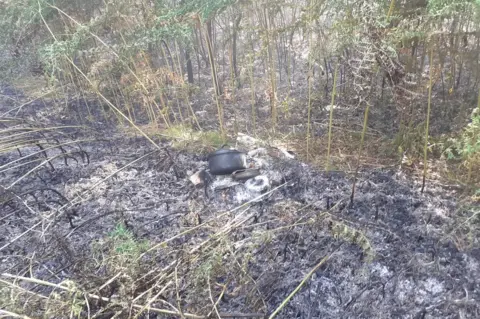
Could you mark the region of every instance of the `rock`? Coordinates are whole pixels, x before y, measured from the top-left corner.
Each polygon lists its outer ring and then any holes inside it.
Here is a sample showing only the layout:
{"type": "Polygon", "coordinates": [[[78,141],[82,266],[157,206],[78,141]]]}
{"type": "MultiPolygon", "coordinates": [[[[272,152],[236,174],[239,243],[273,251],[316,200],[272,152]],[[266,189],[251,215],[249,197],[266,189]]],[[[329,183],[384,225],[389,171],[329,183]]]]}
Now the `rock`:
{"type": "Polygon", "coordinates": [[[199,185],[203,185],[205,181],[205,174],[206,174],[204,170],[201,170],[197,172],[189,177],[189,179],[195,186],[199,185]]]}

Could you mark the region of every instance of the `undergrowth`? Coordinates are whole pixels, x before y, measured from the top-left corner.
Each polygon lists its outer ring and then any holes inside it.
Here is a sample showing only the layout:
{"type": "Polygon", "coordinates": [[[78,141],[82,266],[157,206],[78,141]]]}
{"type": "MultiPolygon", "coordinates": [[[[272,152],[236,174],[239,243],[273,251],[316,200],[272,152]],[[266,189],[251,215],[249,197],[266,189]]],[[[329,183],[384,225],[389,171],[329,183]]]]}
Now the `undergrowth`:
{"type": "Polygon", "coordinates": [[[463,177],[468,184],[475,185],[480,181],[480,177],[478,173],[480,170],[480,107],[476,107],[472,112],[470,122],[458,136],[454,138],[449,138],[445,143],[444,155],[448,160],[453,161],[453,160],[460,161],[460,168],[463,173],[463,177]]]}

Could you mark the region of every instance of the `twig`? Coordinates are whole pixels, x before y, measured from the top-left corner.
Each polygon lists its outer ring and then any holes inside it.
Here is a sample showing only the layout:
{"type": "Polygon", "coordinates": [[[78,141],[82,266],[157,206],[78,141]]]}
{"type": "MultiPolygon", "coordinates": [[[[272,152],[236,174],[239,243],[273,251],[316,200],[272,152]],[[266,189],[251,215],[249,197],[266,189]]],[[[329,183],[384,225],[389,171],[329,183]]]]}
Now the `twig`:
{"type": "MultiPolygon", "coordinates": [[[[23,156],[15,160],[9,162],[1,166],[0,165],[0,170],[2,170],[6,167],[11,165],[12,164],[34,156],[44,151],[57,148],[60,146],[66,146],[66,145],[78,143],[83,142],[88,142],[97,141],[94,139],[87,139],[83,140],[79,140],[67,142],[49,147],[46,148],[42,151],[40,151],[34,152],[28,155],[23,156]]],[[[17,167],[19,166],[15,166],[13,167],[17,167]]]]}
{"type": "MultiPolygon", "coordinates": [[[[19,276],[14,275],[6,273],[2,273],[1,276],[17,280],[22,280],[22,281],[34,283],[55,288],[73,293],[79,290],[44,281],[39,279],[19,276]]],[[[180,316],[179,312],[145,306],[134,304],[133,308],[151,311],[156,313],[172,315],[176,316],[180,316]]],[[[100,300],[106,302],[112,302],[112,300],[98,295],[82,292],[83,294],[92,299],[100,300]]],[[[204,319],[206,317],[188,313],[183,314],[186,318],[199,319],[204,319]]]]}
{"type": "Polygon", "coordinates": [[[100,291],[106,287],[122,274],[121,272],[119,273],[118,273],[106,282],[100,287],[96,290],[100,291]]]}
{"type": "Polygon", "coordinates": [[[275,318],[282,309],[287,305],[290,300],[303,286],[318,269],[333,255],[333,253],[331,254],[326,256],[308,273],[301,282],[287,297],[280,305],[269,317],[269,319],[271,319],[275,318]]]}
{"type": "MultiPolygon", "coordinates": [[[[18,276],[6,273],[2,273],[1,276],[17,280],[34,283],[51,287],[66,291],[73,293],[80,291],[75,289],[33,278],[18,276]]],[[[146,310],[157,313],[166,315],[181,316],[181,314],[177,311],[171,311],[164,309],[157,308],[135,304],[133,304],[132,308],[146,310]]],[[[221,318],[243,318],[260,317],[264,317],[264,314],[252,313],[243,314],[241,313],[220,313],[221,318]]],[[[112,302],[111,299],[88,293],[82,292],[86,297],[107,302],[112,302]]],[[[193,314],[189,313],[185,313],[182,315],[186,318],[197,319],[205,319],[208,317],[193,314]]],[[[13,313],[10,313],[4,310],[0,310],[0,311],[18,318],[30,319],[30,317],[17,315],[13,313]]],[[[151,302],[156,298],[152,298],[151,302]]],[[[160,292],[163,293],[163,290],[160,292]]]]}
{"type": "Polygon", "coordinates": [[[70,237],[72,234],[80,228],[85,226],[97,220],[110,215],[118,213],[131,212],[136,212],[147,211],[151,210],[155,208],[155,206],[151,206],[149,207],[133,209],[126,209],[109,211],[99,215],[93,217],[83,222],[70,231],[65,237],[66,238],[70,237]]]}
{"type": "Polygon", "coordinates": [[[223,318],[264,318],[265,316],[264,314],[258,313],[220,313],[220,317],[223,318]]]}
{"type": "Polygon", "coordinates": [[[210,317],[213,311],[215,311],[219,319],[221,319],[220,313],[218,311],[217,306],[223,296],[227,286],[227,284],[224,285],[222,291],[216,301],[214,301],[212,292],[211,288],[210,279],[210,274],[208,274],[208,278],[207,280],[209,293],[210,299],[213,305],[213,307],[209,314],[208,313],[207,317],[210,317]]]}
{"type": "MultiPolygon", "coordinates": [[[[160,282],[163,277],[162,277],[153,285],[147,290],[146,290],[133,299],[132,304],[134,304],[141,298],[145,295],[150,294],[151,291],[158,286],[160,282]]],[[[170,281],[163,285],[163,286],[161,290],[160,289],[160,294],[164,293],[168,288],[172,285],[173,281],[170,281]]],[[[175,308],[172,306],[173,309],[177,309],[175,308]]]]}
{"type": "MultiPolygon", "coordinates": [[[[148,300],[146,304],[142,306],[134,304],[132,307],[138,309],[140,308],[140,310],[134,318],[135,319],[139,318],[142,313],[147,310],[149,311],[153,311],[151,307],[150,306],[154,301],[158,299],[158,297],[164,293],[168,286],[170,286],[171,282],[170,282],[162,288],[157,294],[148,300]]],[[[173,309],[174,309],[172,312],[184,319],[189,316],[185,316],[180,310],[176,308],[170,303],[164,300],[160,299],[160,301],[166,304],[172,308],[173,309]]],[[[160,309],[163,311],[170,311],[168,310],[160,309]]],[[[162,313],[164,312],[159,312],[162,313]]]]}
{"type": "MultiPolygon", "coordinates": [[[[262,294],[258,287],[258,285],[256,281],[240,264],[235,256],[235,253],[229,245],[229,249],[232,255],[232,257],[235,262],[239,268],[241,272],[253,282],[253,284],[254,288],[251,290],[255,289],[259,295],[260,297],[262,294]]],[[[268,309],[264,299],[262,298],[260,298],[263,304],[264,310],[268,309]]]]}
{"type": "MultiPolygon", "coordinates": [[[[160,150],[155,150],[142,156],[129,163],[118,169],[101,180],[96,183],[86,190],[85,190],[80,194],[79,194],[67,204],[66,204],[58,209],[48,216],[49,217],[53,216],[55,213],[61,210],[68,208],[68,206],[73,206],[80,203],[87,199],[83,199],[79,201],[78,202],[78,199],[90,192],[98,186],[125,169],[130,166],[157,152],[160,150]],[[77,200],[75,203],[73,200],[77,200]]],[[[44,231],[45,231],[49,228],[51,224],[46,227],[44,231]]],[[[65,211],[61,212],[64,213],[65,211]]]]}
{"type": "MultiPolygon", "coordinates": [[[[13,243],[24,236],[31,231],[37,227],[42,224],[43,221],[41,221],[29,228],[24,232],[17,236],[1,247],[0,246],[0,251],[1,251],[12,244],[13,243]]],[[[37,214],[27,203],[22,200],[19,196],[12,192],[13,195],[33,214],[37,214]]],[[[7,191],[8,190],[4,187],[0,185],[0,189],[1,188],[5,191],[7,191]]]]}
{"type": "MultiPolygon", "coordinates": [[[[15,185],[27,177],[38,169],[45,165],[45,164],[49,164],[52,168],[52,170],[54,170],[53,166],[51,162],[52,161],[57,158],[59,158],[65,156],[65,154],[61,153],[51,157],[46,157],[45,161],[43,161],[39,164],[27,172],[15,181],[9,186],[4,189],[10,190],[8,189],[10,189],[15,185]]],[[[43,148],[41,152],[42,153],[43,153],[47,156],[43,148]]]]}
{"type": "MultiPolygon", "coordinates": [[[[48,215],[44,217],[44,220],[52,217],[58,212],[67,208],[76,204],[82,201],[72,202],[76,199],[80,198],[88,192],[92,191],[96,187],[118,173],[123,170],[137,162],[159,151],[155,150],[138,158],[135,160],[120,168],[103,179],[94,184],[94,185],[77,196],[68,203],[59,208],[48,215]]],[[[1,247],[0,246],[0,251],[1,251],[24,236],[28,233],[36,228],[42,224],[43,220],[38,222],[29,228],[24,232],[13,239],[1,247]]],[[[32,209],[17,196],[15,195],[30,211],[36,214],[36,212],[32,209]]],[[[46,232],[53,222],[46,226],[43,232],[46,232]]],[[[0,185],[4,190],[9,190],[4,187],[0,185]]],[[[62,215],[66,211],[63,211],[58,217],[62,215]]]]}
{"type": "Polygon", "coordinates": [[[236,211],[251,204],[252,203],[257,201],[269,195],[275,191],[285,186],[288,183],[285,183],[253,199],[248,202],[241,205],[231,210],[221,214],[203,223],[182,232],[153,246],[137,258],[140,259],[144,257],[148,253],[161,247],[165,246],[170,242],[176,239],[194,231],[208,224],[217,219],[227,215],[236,211]]]}
{"type": "Polygon", "coordinates": [[[177,266],[176,266],[174,271],[175,281],[176,298],[178,310],[180,313],[182,319],[184,319],[183,310],[182,312],[181,305],[181,301],[179,292],[178,277],[178,273],[177,266]]]}
{"type": "Polygon", "coordinates": [[[21,315],[4,310],[0,309],[0,314],[4,314],[15,318],[32,319],[30,317],[23,315],[21,315]]]}
{"type": "Polygon", "coordinates": [[[2,283],[23,292],[34,296],[43,299],[48,299],[48,297],[23,288],[8,281],[2,280],[0,278],[0,283],[2,283]]]}

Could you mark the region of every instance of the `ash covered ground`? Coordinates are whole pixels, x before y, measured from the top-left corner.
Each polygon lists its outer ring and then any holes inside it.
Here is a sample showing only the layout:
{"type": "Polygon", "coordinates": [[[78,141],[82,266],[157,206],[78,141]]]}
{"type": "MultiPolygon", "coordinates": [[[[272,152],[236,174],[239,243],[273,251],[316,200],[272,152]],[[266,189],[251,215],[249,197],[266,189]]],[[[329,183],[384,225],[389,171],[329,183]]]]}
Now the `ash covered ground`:
{"type": "MultiPolygon", "coordinates": [[[[270,192],[260,199],[248,193],[242,183],[215,190],[222,178],[216,178],[204,187],[192,185],[189,176],[207,166],[205,155],[172,149],[166,141],[156,140],[159,150],[143,137],[127,135],[98,122],[89,128],[73,128],[42,132],[38,139],[60,147],[44,147],[32,146],[0,155],[2,167],[29,154],[39,161],[1,171],[2,203],[0,215],[1,272],[26,276],[57,283],[71,278],[87,291],[94,291],[96,279],[108,280],[113,274],[95,264],[92,247],[106,238],[119,223],[128,228],[137,240],[146,240],[153,244],[169,242],[147,253],[141,261],[144,266],[167,270],[176,260],[180,278],[178,291],[165,289],[162,299],[176,305],[176,292],[181,297],[183,310],[204,315],[213,308],[207,294],[223,295],[216,308],[222,313],[270,315],[324,257],[328,258],[279,314],[277,318],[480,318],[480,249],[476,238],[464,246],[456,231],[460,226],[459,216],[470,216],[475,208],[462,207],[454,190],[430,182],[422,195],[419,184],[398,169],[370,170],[360,172],[354,203],[350,205],[352,178],[340,172],[324,172],[274,151],[260,152],[252,159],[262,163],[261,172],[270,179],[270,192]],[[195,270],[213,263],[212,258],[217,261],[208,270],[209,290],[195,270]],[[31,174],[26,174],[48,157],[53,159],[31,174]]],[[[60,116],[52,120],[47,107],[38,102],[29,123],[13,119],[11,113],[4,117],[15,127],[35,127],[43,118],[63,126],[69,123],[60,116]]],[[[110,282],[108,298],[118,296],[122,281],[110,282]]],[[[145,285],[130,293],[136,297],[152,286],[145,285]]],[[[133,282],[139,282],[141,276],[132,274],[133,282]]],[[[239,145],[240,150],[251,151],[250,147],[239,145]]],[[[2,111],[8,110],[8,103],[4,101],[2,111]]],[[[4,88],[3,94],[14,94],[4,88]]]]}

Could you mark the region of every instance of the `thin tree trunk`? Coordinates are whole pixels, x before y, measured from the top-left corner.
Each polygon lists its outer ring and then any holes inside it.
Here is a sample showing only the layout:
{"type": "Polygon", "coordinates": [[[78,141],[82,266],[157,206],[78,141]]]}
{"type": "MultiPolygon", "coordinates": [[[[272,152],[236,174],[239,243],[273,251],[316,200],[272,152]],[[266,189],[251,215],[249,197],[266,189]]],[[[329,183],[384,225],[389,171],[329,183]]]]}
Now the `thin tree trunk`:
{"type": "Polygon", "coordinates": [[[237,78],[238,74],[237,57],[237,44],[238,30],[242,17],[242,13],[239,13],[239,14],[236,19],[233,27],[232,52],[232,57],[233,69],[235,78],[237,78]]]}
{"type": "Polygon", "coordinates": [[[167,44],[164,40],[160,41],[164,44],[165,49],[168,54],[168,56],[165,55],[165,58],[167,62],[167,65],[171,65],[171,68],[172,72],[175,73],[175,71],[174,67],[175,63],[173,57],[169,48],[167,44]],[[168,58],[170,58],[171,62],[171,64],[168,62],[168,58]]]}
{"type": "Polygon", "coordinates": [[[193,84],[194,82],[194,78],[192,62],[190,56],[189,49],[188,47],[185,51],[185,58],[187,66],[187,69],[188,83],[193,84]]]}
{"type": "Polygon", "coordinates": [[[201,65],[200,55],[197,48],[196,50],[195,48],[195,53],[197,64],[197,77],[199,84],[200,82],[201,65]]]}
{"type": "Polygon", "coordinates": [[[329,78],[328,73],[329,75],[328,68],[328,64],[326,58],[324,58],[325,72],[326,81],[325,84],[324,88],[325,90],[325,99],[329,98],[328,97],[328,92],[329,78]]]}
{"type": "Polygon", "coordinates": [[[458,70],[458,74],[455,86],[455,90],[459,88],[461,80],[462,75],[463,63],[464,62],[460,62],[458,70]]]}
{"type": "Polygon", "coordinates": [[[476,54],[475,59],[476,63],[475,74],[475,81],[473,86],[476,88],[479,80],[480,70],[480,32],[478,35],[477,33],[476,44],[476,51],[475,49],[476,54]]]}
{"type": "MultiPolygon", "coordinates": [[[[221,90],[219,84],[217,72],[216,68],[214,51],[212,43],[212,41],[209,35],[211,34],[211,28],[210,26],[210,31],[206,33],[206,37],[207,47],[210,59],[210,63],[213,80],[215,92],[217,97],[221,95],[221,90]]],[[[209,23],[207,21],[207,29],[209,23]]],[[[209,21],[210,23],[211,25],[211,21],[209,21]]]]}
{"type": "Polygon", "coordinates": [[[270,76],[270,90],[269,94],[272,124],[273,129],[275,129],[277,120],[277,107],[276,102],[277,98],[276,79],[276,74],[275,59],[273,49],[271,43],[269,13],[267,8],[264,8],[264,15],[265,25],[267,53],[269,74],[270,76]]]}
{"type": "Polygon", "coordinates": [[[207,28],[207,30],[209,42],[211,46],[212,52],[216,51],[215,50],[214,45],[215,41],[214,37],[213,32],[212,20],[211,19],[206,22],[207,28]]]}
{"type": "MultiPolygon", "coordinates": [[[[199,52],[202,58],[205,63],[208,69],[209,63],[208,53],[207,53],[203,43],[203,38],[202,29],[200,25],[198,24],[196,28],[194,28],[194,32],[196,40],[197,40],[197,48],[198,46],[200,50],[196,51],[199,52]],[[198,34],[197,32],[198,29],[198,34]]],[[[200,64],[198,65],[199,69],[201,67],[200,64]]]]}

